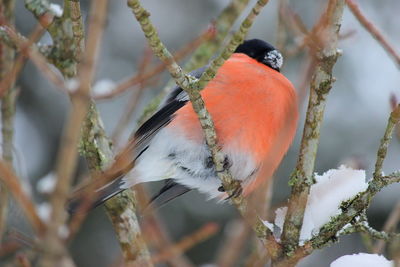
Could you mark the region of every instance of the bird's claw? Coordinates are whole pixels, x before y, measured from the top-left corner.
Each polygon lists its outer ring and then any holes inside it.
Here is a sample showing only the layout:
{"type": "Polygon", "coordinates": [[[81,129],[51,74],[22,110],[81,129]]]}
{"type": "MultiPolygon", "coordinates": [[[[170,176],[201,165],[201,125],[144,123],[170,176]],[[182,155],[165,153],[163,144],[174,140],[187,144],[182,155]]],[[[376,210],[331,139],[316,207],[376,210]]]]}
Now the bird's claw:
{"type": "Polygon", "coordinates": [[[232,163],[227,155],[226,157],[225,155],[223,166],[224,170],[228,170],[232,165],[232,163]]]}
{"type": "MultiPolygon", "coordinates": [[[[229,195],[226,199],[236,198],[240,196],[243,192],[243,189],[241,185],[241,181],[235,180],[234,180],[232,184],[233,188],[232,192],[229,195]]],[[[219,192],[226,192],[226,191],[223,185],[221,185],[218,189],[219,192]]]]}

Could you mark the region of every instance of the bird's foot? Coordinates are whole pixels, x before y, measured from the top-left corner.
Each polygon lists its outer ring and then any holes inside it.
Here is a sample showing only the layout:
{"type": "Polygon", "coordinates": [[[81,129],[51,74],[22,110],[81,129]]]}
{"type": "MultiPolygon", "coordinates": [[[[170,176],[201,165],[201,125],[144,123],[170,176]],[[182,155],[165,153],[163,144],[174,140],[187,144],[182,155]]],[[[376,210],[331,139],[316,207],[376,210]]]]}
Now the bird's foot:
{"type": "MultiPolygon", "coordinates": [[[[232,181],[234,182],[230,185],[233,189],[227,198],[227,199],[236,198],[240,196],[243,192],[243,189],[241,185],[241,181],[235,180],[232,181]]],[[[227,191],[222,184],[218,189],[219,192],[225,192],[227,191]]]]}

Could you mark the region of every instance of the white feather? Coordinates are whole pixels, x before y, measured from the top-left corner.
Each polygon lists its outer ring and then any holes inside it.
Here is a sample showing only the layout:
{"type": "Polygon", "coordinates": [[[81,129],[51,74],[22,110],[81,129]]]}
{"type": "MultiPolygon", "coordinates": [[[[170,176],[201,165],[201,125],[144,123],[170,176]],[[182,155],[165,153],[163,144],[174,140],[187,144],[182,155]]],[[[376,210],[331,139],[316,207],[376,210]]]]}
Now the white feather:
{"type": "MultiPolygon", "coordinates": [[[[215,173],[214,169],[205,167],[210,159],[210,154],[207,146],[203,143],[198,143],[180,134],[179,129],[167,127],[158,132],[150,142],[149,147],[140,157],[137,161],[134,169],[123,179],[124,183],[122,188],[128,188],[136,184],[144,182],[157,181],[172,178],[177,182],[188,187],[196,189],[203,193],[208,194],[210,198],[222,198],[225,194],[217,190],[221,186],[221,182],[215,173]]],[[[222,149],[229,159],[231,164],[231,172],[235,179],[244,181],[246,183],[254,177],[254,172],[257,167],[254,162],[251,156],[238,151],[222,149]]]]}

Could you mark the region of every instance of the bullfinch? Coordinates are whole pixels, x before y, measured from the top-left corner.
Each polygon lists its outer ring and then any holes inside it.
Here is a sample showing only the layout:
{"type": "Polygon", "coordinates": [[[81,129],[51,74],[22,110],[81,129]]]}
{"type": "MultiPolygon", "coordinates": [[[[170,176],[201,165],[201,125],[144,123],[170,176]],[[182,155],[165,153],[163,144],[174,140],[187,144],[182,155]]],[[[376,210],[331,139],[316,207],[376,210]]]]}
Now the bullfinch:
{"type": "MultiPolygon", "coordinates": [[[[290,146],[296,131],[298,116],[298,107],[296,93],[292,83],[279,72],[284,60],[281,53],[268,43],[257,39],[245,40],[219,69],[216,75],[200,93],[213,119],[219,144],[226,158],[227,165],[234,179],[240,181],[243,189],[243,194],[247,195],[265,180],[270,178],[290,146]]],[[[131,150],[129,154],[132,168],[127,174],[122,175],[118,174],[107,184],[97,188],[96,199],[91,202],[93,207],[98,205],[122,191],[139,183],[154,181],[165,180],[165,184],[153,199],[153,203],[161,205],[195,188],[211,198],[226,199],[227,196],[216,173],[210,152],[206,144],[201,126],[186,93],[177,86],[165,99],[156,113],[142,125],[131,138],[129,146],[131,150]]],[[[70,199],[69,207],[73,212],[82,200],[77,194],[70,199]]],[[[202,68],[190,73],[198,79],[206,68],[202,68]]]]}

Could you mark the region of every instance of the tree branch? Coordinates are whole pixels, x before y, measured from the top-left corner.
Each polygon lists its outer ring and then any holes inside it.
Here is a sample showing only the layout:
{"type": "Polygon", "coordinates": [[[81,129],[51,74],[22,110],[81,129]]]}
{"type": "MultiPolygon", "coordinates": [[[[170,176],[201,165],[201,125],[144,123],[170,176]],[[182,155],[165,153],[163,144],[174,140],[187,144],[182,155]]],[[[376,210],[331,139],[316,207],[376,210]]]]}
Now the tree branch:
{"type": "MultiPolygon", "coordinates": [[[[81,130],[81,126],[85,119],[90,105],[90,88],[94,73],[94,68],[105,21],[107,4],[107,0],[98,0],[95,5],[92,5],[89,27],[89,33],[87,43],[87,51],[84,56],[82,64],[80,65],[79,80],[79,87],[72,95],[72,109],[67,123],[58,157],[57,166],[57,180],[55,188],[51,198],[52,212],[51,216],[52,220],[50,221],[44,242],[44,255],[42,258],[41,266],[56,266],[60,264],[65,254],[58,232],[60,227],[64,225],[66,217],[64,206],[70,190],[71,181],[76,166],[77,154],[77,146],[79,141],[81,130]]],[[[66,75],[77,72],[70,68],[66,75]]],[[[77,65],[73,62],[71,66],[77,65]]]]}
{"type": "MultiPolygon", "coordinates": [[[[10,83],[8,88],[5,88],[6,92],[1,101],[1,121],[2,143],[2,159],[12,166],[13,158],[14,117],[16,106],[17,91],[14,87],[14,83],[10,83]]],[[[15,56],[15,50],[0,42],[0,80],[4,80],[7,74],[12,70],[15,56]]],[[[8,191],[2,183],[0,183],[0,242],[1,242],[3,234],[6,228],[7,215],[8,211],[9,196],[8,191]]],[[[0,4],[1,21],[5,20],[9,24],[14,25],[14,18],[15,0],[10,0],[8,1],[2,1],[0,4]]]]}
{"type": "Polygon", "coordinates": [[[37,235],[40,236],[43,234],[46,227],[36,212],[36,208],[32,201],[24,191],[20,183],[18,177],[14,173],[11,166],[7,163],[3,161],[0,161],[0,179],[2,184],[6,185],[9,192],[13,194],[14,198],[23,210],[30,224],[37,235]]]}
{"type": "MultiPolygon", "coordinates": [[[[126,190],[105,202],[105,207],[108,215],[112,223],[122,250],[124,258],[124,263],[128,265],[132,265],[151,266],[150,255],[145,242],[142,236],[136,213],[136,201],[134,192],[131,190],[126,190]]],[[[102,122],[93,104],[90,109],[85,122],[82,128],[82,135],[80,147],[81,154],[85,157],[88,163],[89,169],[93,172],[99,171],[107,167],[112,160],[114,156],[112,151],[111,142],[102,127],[102,122]]]]}
{"type": "Polygon", "coordinates": [[[384,48],[389,55],[390,55],[397,65],[398,68],[400,68],[400,56],[396,51],[394,48],[375,25],[364,16],[356,2],[357,1],[351,0],[346,0],[347,5],[353,14],[364,27],[372,36],[373,38],[377,40],[380,45],[384,48]]]}
{"type": "Polygon", "coordinates": [[[373,174],[374,177],[381,177],[382,175],[382,166],[387,154],[387,150],[390,142],[392,138],[393,132],[397,123],[399,122],[400,116],[400,105],[396,105],[398,106],[391,112],[385,132],[383,137],[381,140],[379,148],[377,154],[377,159],[375,165],[375,170],[373,174]]]}
{"type": "Polygon", "coordinates": [[[344,0],[330,0],[325,14],[326,22],[321,33],[326,38],[319,38],[325,40],[324,47],[320,48],[317,54],[317,58],[318,62],[311,83],[309,101],[304,129],[301,144],[299,157],[296,168],[291,178],[292,192],[288,206],[288,210],[281,239],[287,253],[297,247],[310,187],[314,182],[313,174],[320,133],[324,112],[327,97],[334,81],[332,73],[333,67],[339,55],[337,48],[338,37],[344,6],[344,0]]]}

